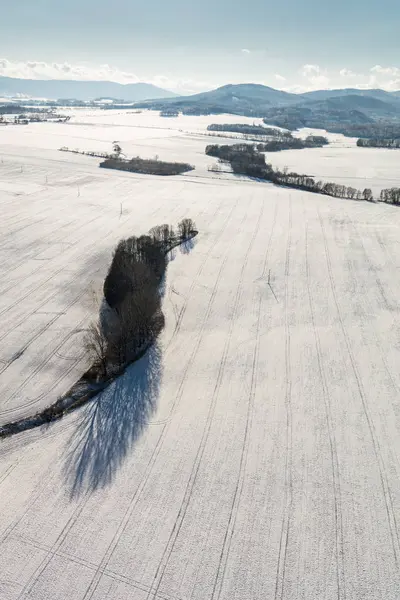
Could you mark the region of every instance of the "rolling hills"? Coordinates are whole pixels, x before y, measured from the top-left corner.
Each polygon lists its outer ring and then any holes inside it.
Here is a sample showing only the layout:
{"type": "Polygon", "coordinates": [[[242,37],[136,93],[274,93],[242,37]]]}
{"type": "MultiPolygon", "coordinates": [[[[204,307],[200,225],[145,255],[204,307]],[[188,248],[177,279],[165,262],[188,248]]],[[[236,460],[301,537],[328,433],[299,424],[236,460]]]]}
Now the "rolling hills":
{"type": "Polygon", "coordinates": [[[160,99],[140,103],[136,106],[160,110],[180,111],[185,114],[208,114],[229,113],[253,117],[264,117],[268,123],[292,129],[303,127],[314,127],[326,129],[339,126],[339,131],[345,132],[348,125],[374,125],[378,123],[400,123],[400,96],[383,90],[360,90],[354,89],[332,90],[321,90],[299,94],[294,94],[255,84],[240,84],[238,85],[226,85],[211,91],[195,95],[176,98],[160,99]]]}

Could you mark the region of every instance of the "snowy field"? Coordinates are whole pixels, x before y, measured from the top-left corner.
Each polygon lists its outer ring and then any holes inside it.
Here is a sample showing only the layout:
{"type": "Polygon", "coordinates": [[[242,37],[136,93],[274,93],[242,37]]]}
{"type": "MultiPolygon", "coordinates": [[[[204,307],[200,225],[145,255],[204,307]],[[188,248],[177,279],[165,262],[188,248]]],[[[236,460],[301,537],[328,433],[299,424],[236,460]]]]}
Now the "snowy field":
{"type": "Polygon", "coordinates": [[[81,114],[70,124],[37,124],[0,130],[1,268],[0,334],[1,338],[0,423],[33,412],[49,404],[75,381],[87,364],[81,347],[85,326],[95,314],[95,300],[116,241],[123,236],[140,233],[157,224],[193,217],[200,231],[193,249],[186,255],[178,251],[168,270],[163,306],[167,325],[156,347],[97,399],[54,425],[0,442],[0,600],[397,600],[400,596],[400,404],[399,239],[400,211],[394,207],[329,198],[206,172],[204,127],[217,118],[158,119],[152,115],[81,114]],[[116,139],[128,153],[183,159],[196,164],[196,171],[174,178],[148,177],[98,169],[98,159],[56,152],[60,145],[106,151],[116,139]],[[129,131],[117,124],[127,118],[129,131]],[[129,124],[140,119],[143,127],[129,124]]]}
{"type": "MultiPolygon", "coordinates": [[[[65,109],[58,112],[71,115],[71,121],[65,124],[55,123],[34,123],[24,126],[0,128],[0,146],[16,150],[17,154],[38,149],[53,150],[65,146],[74,149],[89,151],[111,152],[113,140],[118,140],[126,155],[152,158],[157,154],[161,160],[183,160],[196,166],[197,171],[205,174],[209,165],[216,161],[204,155],[204,147],[208,144],[239,143],[238,135],[228,133],[226,138],[210,136],[206,126],[212,123],[236,123],[263,124],[261,120],[232,115],[218,115],[197,117],[183,116],[176,118],[160,118],[158,112],[146,111],[139,113],[134,111],[71,109],[65,109]]],[[[360,189],[370,187],[378,198],[381,189],[400,186],[399,156],[400,150],[356,147],[357,139],[314,129],[304,129],[293,134],[300,138],[311,134],[324,135],[331,141],[329,147],[301,150],[290,150],[267,154],[267,161],[275,167],[290,169],[326,181],[330,181],[360,189]]]]}

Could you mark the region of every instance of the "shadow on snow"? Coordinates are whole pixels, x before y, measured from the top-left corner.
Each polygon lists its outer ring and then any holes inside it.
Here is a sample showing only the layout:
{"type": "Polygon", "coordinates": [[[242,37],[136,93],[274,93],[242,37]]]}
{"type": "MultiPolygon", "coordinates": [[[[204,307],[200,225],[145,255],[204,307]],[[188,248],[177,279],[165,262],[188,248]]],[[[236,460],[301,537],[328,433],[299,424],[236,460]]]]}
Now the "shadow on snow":
{"type": "Polygon", "coordinates": [[[196,245],[197,241],[195,237],[192,237],[182,243],[179,247],[179,249],[182,254],[189,254],[193,249],[196,245]]]}
{"type": "Polygon", "coordinates": [[[122,376],[117,379],[82,410],[81,418],[68,443],[69,450],[64,468],[65,481],[71,490],[71,496],[77,496],[85,492],[104,488],[112,482],[118,470],[131,451],[135,443],[143,432],[156,409],[162,376],[162,354],[157,342],[139,361],[131,365],[122,376]]]}
{"type": "MultiPolygon", "coordinates": [[[[77,426],[68,442],[69,451],[63,468],[66,483],[70,489],[73,497],[86,492],[92,492],[105,487],[112,483],[118,470],[133,448],[135,443],[145,429],[156,409],[162,377],[162,355],[159,344],[155,343],[141,359],[134,363],[119,377],[82,409],[77,426]]],[[[196,238],[193,237],[180,244],[179,251],[183,254],[189,254],[196,244],[196,238]]],[[[166,292],[166,278],[165,274],[160,283],[159,290],[162,298],[166,292]]],[[[169,254],[169,261],[175,260],[177,248],[173,248],[169,254]]]]}

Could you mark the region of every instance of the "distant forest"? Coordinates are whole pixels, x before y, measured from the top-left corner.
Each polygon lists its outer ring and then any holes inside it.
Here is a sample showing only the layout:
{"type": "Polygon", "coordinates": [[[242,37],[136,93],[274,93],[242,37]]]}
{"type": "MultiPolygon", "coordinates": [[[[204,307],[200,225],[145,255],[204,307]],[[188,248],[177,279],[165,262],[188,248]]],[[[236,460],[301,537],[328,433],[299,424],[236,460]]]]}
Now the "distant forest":
{"type": "Polygon", "coordinates": [[[286,131],[269,127],[265,127],[258,125],[241,124],[212,124],[207,127],[208,131],[235,133],[239,133],[243,135],[245,139],[249,139],[248,136],[252,135],[262,137],[264,142],[256,145],[258,152],[276,152],[291,149],[298,149],[322,147],[329,144],[328,138],[321,136],[315,136],[311,135],[304,139],[294,137],[290,131],[286,131]],[[268,141],[269,137],[275,138],[268,141]]]}
{"type": "Polygon", "coordinates": [[[250,125],[243,123],[237,123],[231,124],[214,124],[207,127],[207,131],[213,131],[233,133],[239,133],[243,135],[243,139],[248,139],[251,134],[264,140],[256,145],[258,152],[279,152],[282,150],[301,150],[304,148],[321,148],[329,144],[329,140],[325,137],[320,135],[310,135],[304,139],[294,137],[290,131],[284,131],[279,129],[275,129],[271,127],[263,127],[260,125],[250,125]],[[272,137],[274,139],[267,139],[272,137]]]}
{"type": "Polygon", "coordinates": [[[254,125],[239,123],[234,124],[210,124],[207,128],[208,131],[228,132],[239,133],[247,135],[256,135],[267,136],[280,137],[283,135],[287,135],[287,133],[271,127],[267,128],[260,125],[254,125]]]}
{"type": "Polygon", "coordinates": [[[388,138],[390,139],[382,138],[373,138],[367,139],[361,138],[357,140],[357,146],[367,148],[378,148],[399,149],[400,147],[400,138],[388,138]]]}
{"type": "Polygon", "coordinates": [[[135,173],[166,176],[177,175],[193,170],[194,170],[194,166],[186,163],[170,162],[166,162],[155,159],[145,159],[138,157],[126,160],[116,156],[107,158],[98,165],[102,168],[105,168],[130,172],[135,173]]]}
{"type": "Polygon", "coordinates": [[[294,137],[290,135],[291,136],[285,136],[280,139],[271,140],[271,141],[257,145],[257,150],[261,152],[276,152],[284,150],[293,149],[319,148],[329,144],[329,142],[327,138],[323,136],[309,136],[304,139],[294,137]]]}
{"type": "Polygon", "coordinates": [[[400,124],[393,122],[369,122],[363,114],[358,111],[349,111],[343,115],[343,111],[338,111],[327,114],[319,114],[303,108],[293,107],[278,107],[270,110],[268,115],[263,119],[266,124],[285,128],[292,131],[306,127],[321,129],[335,133],[339,133],[348,137],[352,137],[372,139],[393,139],[400,138],[400,124]]]}

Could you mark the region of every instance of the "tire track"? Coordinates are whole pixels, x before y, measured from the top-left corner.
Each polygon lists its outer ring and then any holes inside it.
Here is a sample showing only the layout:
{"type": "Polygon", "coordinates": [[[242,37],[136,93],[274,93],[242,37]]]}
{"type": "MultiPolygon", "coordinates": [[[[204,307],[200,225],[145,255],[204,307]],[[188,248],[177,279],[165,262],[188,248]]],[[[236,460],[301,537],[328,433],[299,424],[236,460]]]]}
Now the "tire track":
{"type": "MultiPolygon", "coordinates": [[[[370,330],[374,337],[375,342],[380,351],[381,359],[393,389],[398,394],[399,392],[399,386],[395,381],[384,355],[381,342],[378,336],[378,332],[372,322],[370,330]]],[[[349,222],[352,226],[360,242],[366,264],[368,264],[370,272],[375,272],[375,269],[368,255],[361,235],[353,221],[349,217],[349,222]]],[[[364,302],[366,302],[368,312],[372,315],[372,308],[370,300],[368,298],[368,292],[365,288],[365,284],[361,284],[364,289],[364,292],[362,297],[364,302]]],[[[383,285],[378,276],[376,276],[376,283],[385,303],[385,299],[383,291],[383,285]]],[[[357,272],[353,267],[351,261],[349,261],[349,269],[351,270],[353,278],[359,283],[359,278],[357,272]]],[[[396,319],[392,319],[393,322],[396,322],[396,319]]]]}
{"type": "MultiPolygon", "coordinates": [[[[19,351],[19,356],[21,356],[29,347],[32,344],[52,326],[59,317],[61,315],[57,314],[44,326],[25,343],[23,347],[19,351]]],[[[3,366],[0,369],[0,375],[2,375],[7,369],[15,360],[13,357],[9,360],[4,362],[3,366]]],[[[13,331],[17,328],[15,327],[7,332],[7,335],[13,331]]],[[[0,341],[7,336],[5,335],[0,338],[0,341]]]]}
{"type": "Polygon", "coordinates": [[[0,485],[4,482],[11,473],[17,466],[20,463],[21,459],[20,457],[19,459],[17,459],[15,463],[13,463],[7,468],[5,472],[0,478],[0,485]]]}
{"type": "MultiPolygon", "coordinates": [[[[37,287],[29,290],[26,296],[20,297],[18,302],[8,307],[0,312],[0,316],[2,314],[17,304],[23,299],[28,296],[34,291],[40,288],[42,284],[47,282],[49,280],[46,280],[37,287]]],[[[102,217],[97,215],[89,221],[86,221],[76,228],[72,233],[74,234],[81,229],[87,226],[102,217]]],[[[72,243],[68,242],[69,245],[69,250],[74,250],[81,242],[87,238],[87,233],[86,233],[72,243]]],[[[88,245],[85,251],[89,254],[98,244],[98,240],[88,245]]],[[[102,238],[102,240],[108,239],[114,232],[116,228],[111,228],[102,238]]],[[[129,215],[123,222],[118,224],[118,228],[125,225],[129,222],[129,215]]],[[[65,265],[62,268],[52,274],[50,279],[65,269],[65,265]]],[[[15,283],[14,281],[13,284],[8,288],[2,290],[3,294],[14,287],[15,283]]],[[[66,258],[67,264],[74,257],[69,257],[66,258]]],[[[53,243],[67,243],[67,242],[58,240],[53,243]]],[[[79,254],[81,254],[83,249],[81,249],[79,254]]],[[[35,271],[35,272],[39,271],[40,267],[35,271]]],[[[53,234],[49,233],[46,237],[53,234]]],[[[66,226],[68,225],[64,225],[60,228],[66,226]]],[[[51,262],[51,258],[49,262],[51,262]]]]}
{"type": "Polygon", "coordinates": [[[321,345],[319,334],[315,322],[315,315],[314,304],[310,287],[310,273],[308,253],[308,224],[306,224],[306,235],[305,246],[307,291],[312,325],[317,353],[318,369],[319,377],[322,387],[322,393],[324,404],[325,419],[328,433],[332,474],[333,499],[334,505],[335,533],[336,563],[336,573],[337,595],[338,600],[345,600],[346,596],[344,557],[343,528],[340,476],[339,464],[335,434],[332,424],[331,405],[330,398],[325,371],[323,365],[321,345]]]}
{"type": "MultiPolygon", "coordinates": [[[[388,364],[385,358],[381,342],[378,336],[378,333],[373,322],[369,330],[373,337],[376,345],[380,352],[380,357],[384,368],[394,392],[397,394],[399,393],[399,388],[392,374],[388,364]]],[[[368,313],[372,315],[372,308],[371,303],[368,297],[368,291],[364,283],[360,284],[360,280],[356,269],[354,269],[352,262],[348,261],[349,270],[352,274],[352,277],[363,290],[362,298],[366,305],[368,313]]],[[[348,217],[349,224],[351,225],[360,243],[364,257],[365,262],[369,267],[369,271],[375,273],[375,268],[371,262],[363,242],[363,239],[354,222],[348,217]]],[[[397,541],[400,549],[400,543],[399,528],[393,501],[393,497],[387,479],[387,489],[388,491],[395,529],[397,541]]],[[[384,300],[383,289],[383,285],[376,275],[376,283],[379,280],[378,288],[384,300]]],[[[385,476],[386,474],[383,458],[382,459],[385,476]]],[[[378,448],[380,453],[380,446],[378,441],[378,448]]],[[[368,315],[364,309],[364,315],[368,315]]],[[[398,458],[396,454],[397,464],[398,462],[398,458]]]]}
{"type": "Polygon", "coordinates": [[[267,247],[267,251],[265,257],[262,271],[261,278],[264,278],[266,275],[267,266],[269,261],[270,254],[271,244],[275,229],[277,217],[278,209],[278,201],[275,201],[275,207],[272,226],[270,235],[267,247]]]}
{"type": "MultiPolygon", "coordinates": [[[[256,377],[259,354],[260,330],[262,296],[260,292],[259,295],[257,313],[256,339],[253,357],[249,398],[248,407],[246,418],[245,432],[240,461],[238,480],[235,489],[227,528],[221,552],[211,598],[219,600],[225,578],[225,574],[229,556],[231,543],[235,529],[243,488],[248,456],[248,447],[252,423],[253,412],[256,389],[256,377]]],[[[277,215],[278,204],[276,201],[273,220],[262,271],[262,277],[264,276],[270,253],[271,245],[274,233],[277,215]]]]}
{"type": "MultiPolygon", "coordinates": [[[[19,262],[13,265],[7,269],[1,271],[2,278],[10,272],[16,270],[20,267],[25,264],[27,260],[38,260],[38,256],[46,249],[42,249],[38,254],[37,251],[37,246],[38,240],[34,240],[34,241],[23,248],[23,252],[27,253],[28,255],[25,254],[23,259],[19,262]]],[[[63,242],[45,242],[44,240],[50,236],[53,232],[61,229],[67,225],[71,225],[77,221],[71,221],[66,224],[62,225],[48,234],[43,238],[40,239],[40,243],[44,243],[44,244],[49,246],[53,244],[60,244],[63,242]]],[[[36,273],[38,269],[35,271],[29,274],[36,273]]],[[[1,294],[4,290],[0,290],[1,294]]],[[[4,248],[1,246],[0,250],[4,248]]]]}
{"type": "Polygon", "coordinates": [[[205,257],[193,279],[190,287],[186,296],[182,307],[179,313],[173,333],[165,349],[166,356],[168,356],[167,352],[169,349],[172,343],[180,331],[182,323],[188,304],[188,302],[192,295],[194,289],[206,263],[215,247],[220,241],[221,237],[225,232],[239,201],[237,199],[224,223],[224,225],[222,229],[216,237],[214,242],[205,255],[205,257]]]}
{"type": "MultiPolygon", "coordinates": [[[[28,504],[19,517],[14,520],[2,533],[0,536],[0,544],[5,542],[26,516],[31,508],[39,498],[41,494],[49,484],[53,483],[56,477],[56,471],[52,462],[46,470],[33,489],[33,496],[31,496],[28,504]]],[[[61,455],[60,460],[62,460],[67,452],[67,448],[65,448],[61,455]]],[[[40,437],[51,437],[53,434],[45,436],[45,434],[40,437]]]]}
{"type": "MultiPolygon", "coordinates": [[[[117,573],[109,569],[105,569],[103,575],[117,582],[121,582],[141,591],[145,592],[149,592],[149,586],[128,576],[117,573]]],[[[55,551],[53,556],[77,565],[82,566],[92,571],[96,571],[98,565],[89,560],[79,557],[74,556],[64,551],[55,551]]],[[[49,553],[53,550],[45,545],[20,535],[15,535],[14,538],[17,541],[30,546],[40,551],[49,553]]],[[[159,594],[157,597],[163,600],[185,600],[177,596],[172,596],[164,592],[159,594]]]]}
{"type": "MultiPolygon", "coordinates": [[[[39,284],[34,287],[29,288],[24,296],[19,296],[18,300],[0,311],[0,316],[12,309],[22,301],[42,287],[43,285],[47,283],[57,275],[65,270],[65,263],[61,268],[51,273],[50,277],[39,282],[39,284]]],[[[87,238],[87,232],[80,238],[73,243],[68,242],[69,245],[68,250],[74,252],[81,242],[87,238]]],[[[21,279],[11,282],[9,286],[1,290],[1,294],[5,294],[11,290],[20,283],[21,279]]],[[[58,257],[52,257],[46,261],[46,272],[51,265],[51,262],[58,259],[58,257]]],[[[38,268],[30,272],[29,277],[40,272],[42,268],[42,264],[38,268]]],[[[83,225],[87,225],[101,218],[102,217],[96,217],[83,225]]],[[[87,248],[88,252],[96,247],[96,242],[87,248]]],[[[67,265],[73,257],[73,255],[70,259],[65,257],[64,258],[67,265]]],[[[41,249],[37,257],[46,250],[41,249]]],[[[65,244],[66,242],[53,242],[59,244],[65,244]]],[[[8,270],[13,270],[18,267],[13,267],[8,270]]],[[[21,264],[25,263],[25,260],[21,263],[21,264]]],[[[35,258],[30,259],[35,261],[35,258]]]]}
{"type": "Polygon", "coordinates": [[[261,310],[262,298],[260,293],[259,298],[257,312],[257,332],[252,364],[250,390],[244,437],[239,466],[239,474],[235,489],[227,527],[223,543],[219,560],[211,598],[219,600],[225,578],[225,574],[229,556],[230,548],[234,532],[243,489],[244,477],[246,470],[248,455],[248,449],[250,434],[252,423],[253,411],[256,388],[256,378],[259,353],[260,325],[261,310]]]}
{"type": "Polygon", "coordinates": [[[55,554],[59,549],[66,538],[69,532],[75,524],[85,507],[90,497],[89,490],[77,505],[72,514],[57,537],[56,540],[52,546],[50,551],[37,568],[22,589],[17,599],[18,600],[22,600],[22,598],[30,595],[32,590],[42,574],[51,561],[55,554]]]}
{"type": "Polygon", "coordinates": [[[371,416],[364,388],[353,353],[351,345],[343,320],[336,292],[331,263],[330,255],[326,237],[325,228],[319,210],[318,215],[323,238],[326,260],[330,285],[338,316],[342,333],[345,343],[347,352],[350,360],[353,373],[361,401],[365,418],[367,423],[372,443],[374,454],[377,462],[384,501],[395,562],[398,567],[399,564],[400,544],[397,523],[389,486],[385,465],[382,456],[379,442],[373,420],[371,416]]]}
{"type": "Polygon", "coordinates": [[[284,592],[287,556],[289,542],[290,522],[293,500],[292,446],[292,400],[291,396],[292,392],[291,369],[291,343],[289,317],[288,313],[289,297],[289,285],[288,281],[289,277],[291,252],[292,209],[292,201],[290,196],[289,213],[288,234],[285,267],[285,300],[284,309],[285,313],[284,317],[285,321],[285,360],[286,382],[285,400],[286,418],[286,447],[285,470],[285,504],[280,538],[277,567],[276,578],[275,592],[274,596],[275,600],[284,599],[284,592]]]}
{"type": "Polygon", "coordinates": [[[231,339],[242,290],[243,275],[247,264],[249,255],[260,228],[262,218],[264,211],[265,204],[263,203],[253,234],[244,258],[238,281],[237,289],[234,301],[233,310],[230,317],[228,335],[226,339],[212,398],[207,417],[207,419],[200,444],[196,454],[195,460],[186,488],[183,500],[168,541],[153,580],[147,599],[154,598],[158,595],[162,580],[181,529],[189,506],[197,479],[201,463],[209,435],[222,380],[226,362],[229,352],[231,343],[231,339]]]}
{"type": "MultiPolygon", "coordinates": [[[[27,386],[34,376],[38,374],[52,359],[56,353],[70,338],[74,332],[72,331],[56,346],[52,353],[45,358],[29,375],[6,400],[2,406],[6,406],[13,400],[18,397],[19,393],[27,386]]],[[[16,407],[1,410],[0,417],[14,412],[25,409],[37,403],[42,398],[54,389],[69,373],[80,360],[81,359],[76,359],[62,375],[48,388],[46,388],[46,392],[33,399],[30,399],[26,404],[21,404],[16,407]]],[[[78,330],[86,321],[86,317],[77,324],[78,330]]]]}

